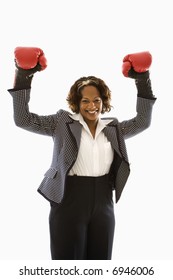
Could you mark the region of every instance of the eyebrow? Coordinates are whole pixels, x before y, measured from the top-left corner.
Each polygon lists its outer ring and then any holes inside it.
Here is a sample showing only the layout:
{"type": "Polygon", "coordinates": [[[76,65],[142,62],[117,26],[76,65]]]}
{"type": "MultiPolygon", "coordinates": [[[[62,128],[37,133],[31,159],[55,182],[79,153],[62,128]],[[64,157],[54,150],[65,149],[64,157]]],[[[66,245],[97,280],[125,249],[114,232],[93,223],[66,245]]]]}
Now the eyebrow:
{"type": "MultiPolygon", "coordinates": [[[[83,96],[82,99],[86,99],[91,100],[87,97],[83,96]]],[[[101,99],[101,97],[99,96],[95,97],[92,99],[97,99],[97,98],[101,99]]]]}

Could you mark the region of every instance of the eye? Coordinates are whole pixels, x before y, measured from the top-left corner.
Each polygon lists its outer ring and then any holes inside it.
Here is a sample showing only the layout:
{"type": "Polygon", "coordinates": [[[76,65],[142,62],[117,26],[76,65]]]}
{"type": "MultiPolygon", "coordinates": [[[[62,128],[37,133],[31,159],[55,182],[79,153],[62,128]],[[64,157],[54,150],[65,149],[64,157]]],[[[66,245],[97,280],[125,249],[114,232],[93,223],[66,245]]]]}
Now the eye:
{"type": "Polygon", "coordinates": [[[85,104],[88,104],[89,102],[89,100],[83,99],[80,101],[85,104]]]}
{"type": "Polygon", "coordinates": [[[94,102],[95,104],[99,104],[101,101],[101,99],[95,99],[94,102]]]}

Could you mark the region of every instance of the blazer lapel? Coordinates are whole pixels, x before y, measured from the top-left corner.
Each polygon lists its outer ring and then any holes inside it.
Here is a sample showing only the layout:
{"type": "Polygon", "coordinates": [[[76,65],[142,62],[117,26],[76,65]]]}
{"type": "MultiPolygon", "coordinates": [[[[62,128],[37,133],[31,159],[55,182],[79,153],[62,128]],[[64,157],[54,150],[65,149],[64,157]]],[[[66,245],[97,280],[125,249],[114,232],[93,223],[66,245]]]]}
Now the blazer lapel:
{"type": "Polygon", "coordinates": [[[82,126],[79,122],[80,121],[74,121],[70,123],[69,122],[69,126],[72,133],[76,141],[78,149],[79,149],[80,143],[81,138],[82,126]]]}
{"type": "Polygon", "coordinates": [[[120,156],[122,156],[121,153],[118,140],[117,135],[117,129],[116,124],[115,124],[112,122],[108,124],[103,130],[104,133],[108,140],[110,141],[113,148],[120,156]]]}
{"type": "MultiPolygon", "coordinates": [[[[119,144],[119,141],[117,137],[117,126],[116,128],[117,123],[115,121],[111,121],[103,130],[103,131],[108,140],[110,141],[113,148],[119,155],[121,158],[122,156],[122,155],[119,144]]],[[[82,124],[79,123],[79,121],[75,121],[75,120],[70,123],[69,124],[70,129],[76,141],[78,149],[79,149],[81,137],[82,129],[82,124]]]]}

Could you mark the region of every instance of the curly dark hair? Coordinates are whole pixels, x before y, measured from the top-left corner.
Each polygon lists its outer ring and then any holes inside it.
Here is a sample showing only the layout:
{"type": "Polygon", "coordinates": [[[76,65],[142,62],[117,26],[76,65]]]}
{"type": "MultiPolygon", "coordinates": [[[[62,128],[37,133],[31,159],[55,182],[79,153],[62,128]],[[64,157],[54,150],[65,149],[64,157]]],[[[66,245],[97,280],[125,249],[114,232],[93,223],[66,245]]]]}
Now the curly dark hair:
{"type": "Polygon", "coordinates": [[[111,92],[110,90],[103,80],[94,76],[90,76],[86,77],[82,77],[76,81],[75,82],[71,87],[66,100],[67,100],[69,107],[73,112],[78,113],[79,113],[80,109],[80,102],[82,98],[81,90],[86,86],[91,85],[97,88],[100,94],[103,104],[101,113],[109,112],[110,111],[112,106],[110,104],[111,96],[111,92]]]}

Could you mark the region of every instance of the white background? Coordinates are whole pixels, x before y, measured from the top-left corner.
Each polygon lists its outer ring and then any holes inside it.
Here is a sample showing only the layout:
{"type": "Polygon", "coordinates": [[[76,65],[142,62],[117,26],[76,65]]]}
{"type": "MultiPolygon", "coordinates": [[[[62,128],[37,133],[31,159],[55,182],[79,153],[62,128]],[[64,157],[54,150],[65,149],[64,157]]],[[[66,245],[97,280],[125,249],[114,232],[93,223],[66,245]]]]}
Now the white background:
{"type": "Polygon", "coordinates": [[[107,0],[89,0],[85,1],[73,0],[52,1],[34,0],[25,1],[21,0],[11,1],[7,0],[0,3],[0,23],[1,29],[0,52],[0,128],[1,132],[0,145],[0,260],[50,260],[48,219],[49,213],[49,203],[36,191],[51,162],[53,143],[51,138],[30,133],[15,126],[13,118],[12,98],[6,90],[13,87],[14,67],[14,58],[13,51],[16,46],[35,46],[43,49],[48,61],[48,66],[46,70],[36,74],[33,81],[30,105],[30,110],[39,114],[51,114],[62,108],[67,109],[66,97],[70,88],[74,81],[82,76],[93,75],[100,77],[107,83],[112,92],[112,104],[115,108],[107,115],[116,116],[120,120],[127,119],[135,116],[136,90],[134,81],[123,76],[121,71],[122,59],[126,54],[145,50],[150,51],[153,57],[153,62],[150,70],[153,90],[158,99],[154,107],[151,127],[141,134],[131,139],[126,141],[131,167],[131,173],[121,199],[115,207],[116,227],[113,254],[113,259],[118,260],[149,259],[162,260],[173,260],[173,245],[172,238],[173,234],[172,219],[173,207],[172,174],[172,82],[172,53],[173,45],[171,36],[173,23],[171,1],[153,1],[123,0],[119,1],[107,0]]]}

